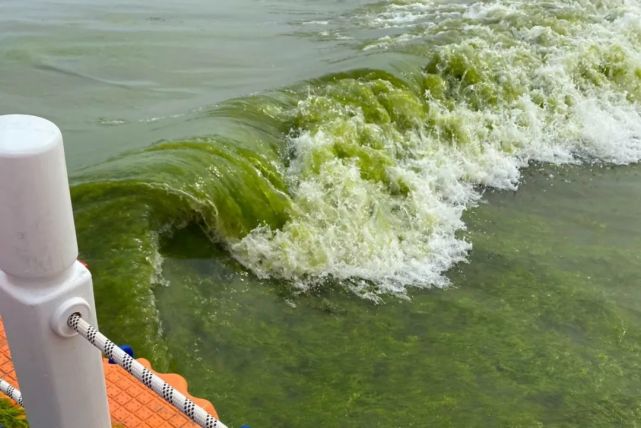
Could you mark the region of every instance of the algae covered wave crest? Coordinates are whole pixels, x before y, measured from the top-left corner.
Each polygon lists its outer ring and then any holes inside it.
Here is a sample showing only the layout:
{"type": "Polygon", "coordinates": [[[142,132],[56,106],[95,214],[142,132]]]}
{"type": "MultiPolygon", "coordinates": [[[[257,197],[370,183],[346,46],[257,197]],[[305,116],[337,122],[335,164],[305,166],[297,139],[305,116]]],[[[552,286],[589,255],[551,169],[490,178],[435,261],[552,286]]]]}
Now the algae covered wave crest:
{"type": "Polygon", "coordinates": [[[641,156],[641,10],[636,2],[573,2],[556,5],[551,3],[495,2],[453,5],[445,2],[394,2],[365,10],[359,18],[369,26],[402,29],[398,37],[383,36],[362,48],[403,51],[426,60],[424,68],[394,75],[376,71],[347,73],[309,83],[308,94],[296,105],[294,125],[288,137],[288,165],[284,173],[296,209],[282,228],[260,227],[230,247],[238,259],[258,275],[284,277],[305,288],[327,277],[340,279],[357,293],[376,299],[377,294],[388,292],[404,294],[407,286],[443,286],[448,283],[442,272],[463,259],[470,245],[458,236],[462,211],[480,198],[479,186],[515,190],[519,181],[519,169],[531,161],[562,162],[601,161],[622,164],[638,161],[641,156]]]}
{"type": "MultiPolygon", "coordinates": [[[[197,222],[211,239],[223,245],[244,267],[258,276],[283,279],[303,290],[336,280],[358,294],[374,300],[386,292],[404,296],[408,287],[447,286],[446,270],[464,259],[471,246],[461,235],[463,211],[479,200],[483,187],[517,189],[522,168],[532,161],[561,163],[602,162],[625,164],[641,160],[641,6],[636,2],[621,0],[554,2],[498,1],[486,2],[395,1],[365,7],[343,22],[337,18],[338,34],[365,29],[378,35],[354,44],[364,56],[394,53],[412,59],[385,69],[359,69],[326,76],[271,93],[226,102],[210,110],[212,135],[181,141],[162,142],[84,170],[74,178],[73,194],[83,251],[98,272],[99,286],[115,287],[135,302],[146,303],[148,326],[137,331],[143,342],[159,335],[150,283],[158,280],[158,235],[197,222]]],[[[139,322],[123,315],[119,326],[139,322]]]]}

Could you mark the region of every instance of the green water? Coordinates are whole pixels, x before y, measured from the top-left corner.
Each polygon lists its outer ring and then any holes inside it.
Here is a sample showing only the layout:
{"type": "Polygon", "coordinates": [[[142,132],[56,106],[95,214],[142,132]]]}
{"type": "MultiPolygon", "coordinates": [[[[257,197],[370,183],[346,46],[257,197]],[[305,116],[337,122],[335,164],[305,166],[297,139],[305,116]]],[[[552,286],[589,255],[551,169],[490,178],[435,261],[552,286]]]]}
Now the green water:
{"type": "Polygon", "coordinates": [[[157,140],[194,136],[211,132],[211,128],[200,120],[199,112],[223,100],[281,86],[339,68],[336,64],[345,59],[348,51],[329,39],[322,46],[305,37],[292,36],[301,28],[299,23],[332,13],[340,13],[366,3],[362,0],[311,2],[288,0],[261,1],[245,0],[189,0],[178,2],[163,0],[114,1],[84,0],[3,0],[0,4],[0,111],[41,115],[52,120],[64,130],[68,164],[72,170],[102,161],[125,150],[145,146],[157,140]]]}
{"type": "Polygon", "coordinates": [[[641,170],[637,167],[615,168],[529,168],[519,192],[489,192],[481,206],[467,213],[468,237],[474,246],[467,262],[449,272],[453,285],[450,289],[412,292],[410,301],[391,298],[376,306],[336,287],[296,296],[275,282],[258,282],[190,231],[178,235],[166,246],[163,272],[170,285],[155,290],[169,348],[175,358],[171,367],[189,376],[193,390],[216,399],[216,403],[231,425],[272,426],[486,426],[634,426],[641,417],[638,391],[641,380],[641,295],[638,288],[641,275],[641,170]]]}
{"type": "Polygon", "coordinates": [[[180,7],[164,2],[143,6],[40,2],[34,8],[6,2],[0,76],[0,113],[18,110],[48,116],[64,128],[80,250],[93,272],[101,328],[117,342],[129,343],[159,369],[178,371],[188,378],[193,392],[214,401],[224,421],[233,426],[461,426],[633,426],[640,418],[637,325],[641,197],[641,3],[623,0],[526,2],[514,0],[480,1],[301,2],[277,1],[207,4],[195,0],[180,7]]]}

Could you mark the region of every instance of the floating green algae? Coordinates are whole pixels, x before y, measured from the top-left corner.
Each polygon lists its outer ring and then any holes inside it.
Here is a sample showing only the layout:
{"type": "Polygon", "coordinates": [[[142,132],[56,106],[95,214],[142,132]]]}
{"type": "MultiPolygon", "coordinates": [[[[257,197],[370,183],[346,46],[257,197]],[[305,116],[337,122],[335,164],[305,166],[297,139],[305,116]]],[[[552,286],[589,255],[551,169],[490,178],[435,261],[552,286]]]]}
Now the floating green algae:
{"type": "Polygon", "coordinates": [[[259,282],[190,228],[163,245],[165,276],[170,284],[155,291],[175,369],[188,376],[193,392],[213,398],[225,421],[233,425],[280,426],[464,426],[556,427],[587,426],[634,426],[641,416],[641,401],[637,393],[641,378],[640,294],[638,288],[641,242],[640,168],[531,168],[520,191],[486,194],[486,202],[466,214],[467,238],[474,244],[467,263],[458,266],[449,273],[453,286],[446,290],[413,291],[409,302],[387,297],[384,304],[374,305],[351,294],[337,282],[301,296],[275,281],[259,282]]]}
{"type": "Polygon", "coordinates": [[[152,288],[164,282],[158,241],[191,223],[257,277],[276,279],[297,290],[308,291],[336,283],[362,297],[378,302],[386,293],[406,297],[409,288],[445,287],[451,282],[444,272],[466,258],[471,246],[464,234],[463,212],[478,203],[483,188],[517,189],[522,169],[532,160],[556,163],[601,162],[625,164],[641,160],[641,120],[637,101],[640,36],[639,7],[613,0],[595,3],[578,1],[568,5],[530,4],[509,1],[469,5],[394,2],[367,9],[373,26],[394,26],[397,19],[425,21],[401,33],[414,35],[410,38],[381,37],[370,47],[413,55],[420,66],[405,65],[395,70],[362,69],[333,74],[267,94],[228,101],[210,109],[211,135],[176,141],[164,141],[78,172],[71,180],[81,251],[94,271],[99,302],[101,325],[119,341],[132,342],[143,355],[154,355],[161,369],[169,359],[152,288]]]}
{"type": "MultiPolygon", "coordinates": [[[[119,340],[134,344],[143,355],[153,355],[158,368],[166,367],[167,357],[151,287],[162,282],[159,272],[162,260],[158,252],[159,237],[192,222],[201,223],[203,232],[213,240],[222,242],[242,236],[261,223],[277,227],[285,221],[289,203],[282,180],[275,165],[279,149],[265,119],[261,129],[239,134],[244,138],[231,141],[222,136],[156,144],[141,152],[127,154],[81,173],[72,189],[81,255],[90,265],[96,284],[100,313],[110,315],[100,321],[119,340]]],[[[241,106],[244,115],[243,124],[248,128],[251,124],[251,114],[241,106]]],[[[216,114],[224,114],[223,108],[216,114]]]]}
{"type": "Polygon", "coordinates": [[[0,426],[7,428],[27,428],[28,424],[25,418],[24,412],[21,408],[17,408],[11,401],[4,399],[0,399],[0,426]]]}
{"type": "MultiPolygon", "coordinates": [[[[559,183],[563,197],[548,197],[550,191],[487,197],[488,204],[463,216],[489,188],[515,189],[529,160],[625,164],[639,160],[639,102],[641,23],[638,2],[621,0],[528,2],[507,0],[472,2],[393,0],[328,19],[322,31],[355,47],[355,60],[338,61],[331,69],[351,69],[269,94],[221,103],[195,122],[190,114],[158,126],[140,125],[135,136],[113,125],[96,140],[122,147],[140,146],[153,135],[199,135],[177,141],[166,141],[73,174],[72,185],[81,251],[94,273],[101,328],[120,343],[129,342],[160,369],[170,366],[187,375],[199,394],[214,400],[225,420],[276,425],[381,425],[628,426],[638,419],[637,286],[638,181],[617,176],[587,209],[568,203],[587,196],[594,183],[581,179],[573,191],[562,182],[573,177],[552,169],[555,179],[533,180],[533,186],[559,183]],[[612,219],[592,215],[599,208],[612,208],[612,219]],[[446,292],[415,288],[452,285],[446,292]],[[536,194],[521,212],[513,206],[536,194]],[[408,304],[389,294],[412,299],[408,304]]],[[[119,100],[131,117],[152,116],[134,101],[132,86],[103,92],[105,80],[81,72],[82,85],[71,85],[72,102],[91,111],[107,97],[119,100]]],[[[71,52],[51,67],[46,47],[30,59],[39,73],[65,73],[89,50],[101,52],[111,32],[98,31],[80,48],[61,43],[54,49],[71,52]]],[[[159,105],[164,90],[182,96],[172,84],[145,92],[159,105]]],[[[111,70],[127,56],[100,55],[111,70]]],[[[167,44],[153,40],[158,52],[182,43],[178,37],[167,44]]],[[[36,25],[27,32],[27,44],[36,44],[36,25]]],[[[135,29],[139,34],[157,34],[146,26],[135,29]]],[[[116,42],[124,52],[133,45],[116,42]]],[[[77,124],[94,116],[78,115],[77,124]]],[[[33,87],[47,87],[45,78],[33,87]]]]}

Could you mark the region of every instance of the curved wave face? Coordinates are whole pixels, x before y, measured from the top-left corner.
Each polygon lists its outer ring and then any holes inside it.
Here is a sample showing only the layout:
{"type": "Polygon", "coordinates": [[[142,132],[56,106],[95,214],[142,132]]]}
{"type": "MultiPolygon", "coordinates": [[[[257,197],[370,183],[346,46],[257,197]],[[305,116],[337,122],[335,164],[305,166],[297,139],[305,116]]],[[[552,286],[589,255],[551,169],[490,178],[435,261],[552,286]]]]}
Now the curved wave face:
{"type": "Polygon", "coordinates": [[[456,4],[427,1],[393,1],[366,7],[335,22],[322,34],[339,39],[354,30],[368,33],[368,41],[354,42],[364,55],[399,55],[412,59],[380,69],[362,69],[333,74],[268,94],[229,101],[211,109],[212,135],[181,141],[162,142],[85,170],[74,178],[73,194],[82,247],[100,282],[97,286],[113,288],[117,296],[106,313],[122,313],[117,324],[160,353],[159,328],[150,285],[159,279],[158,237],[191,223],[199,224],[204,232],[257,277],[283,279],[301,291],[336,281],[361,296],[377,301],[382,294],[406,295],[408,287],[445,287],[449,282],[444,274],[453,264],[464,261],[471,246],[463,237],[462,211],[478,202],[484,188],[517,189],[521,170],[531,162],[628,164],[641,160],[641,7],[637,2],[618,0],[555,2],[498,1],[456,4]]]}

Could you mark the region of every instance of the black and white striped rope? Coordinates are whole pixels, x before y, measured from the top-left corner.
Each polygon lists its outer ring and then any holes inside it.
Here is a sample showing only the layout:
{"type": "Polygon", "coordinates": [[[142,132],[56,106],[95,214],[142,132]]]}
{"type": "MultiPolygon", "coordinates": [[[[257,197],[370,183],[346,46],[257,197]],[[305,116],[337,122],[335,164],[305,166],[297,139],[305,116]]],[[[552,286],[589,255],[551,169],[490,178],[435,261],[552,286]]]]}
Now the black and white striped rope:
{"type": "Polygon", "coordinates": [[[68,320],[68,325],[97,348],[107,357],[114,361],[150,389],[187,416],[202,428],[227,428],[224,424],[212,416],[203,409],[141,364],[103,335],[94,327],[81,318],[79,314],[72,314],[68,320]]]}
{"type": "Polygon", "coordinates": [[[23,405],[23,401],[21,392],[12,385],[0,378],[0,391],[9,397],[22,407],[23,405]]]}

